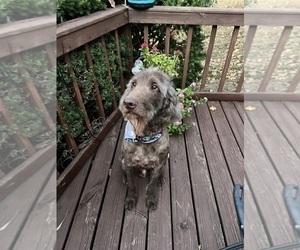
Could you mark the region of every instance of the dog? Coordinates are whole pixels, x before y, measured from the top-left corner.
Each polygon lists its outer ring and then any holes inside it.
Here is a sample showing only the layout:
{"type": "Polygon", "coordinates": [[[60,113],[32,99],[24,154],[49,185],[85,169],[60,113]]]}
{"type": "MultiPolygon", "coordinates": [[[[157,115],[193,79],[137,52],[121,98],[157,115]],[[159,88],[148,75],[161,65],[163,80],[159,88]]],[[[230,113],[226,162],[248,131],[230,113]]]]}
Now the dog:
{"type": "Polygon", "coordinates": [[[122,145],[121,167],[124,172],[128,190],[125,202],[125,208],[130,211],[135,207],[137,200],[137,191],[133,179],[134,172],[139,171],[144,177],[148,171],[150,175],[150,180],[147,186],[146,193],[146,206],[150,211],[157,209],[158,197],[157,190],[162,177],[162,170],[168,158],[169,152],[169,135],[167,129],[168,124],[182,119],[181,112],[178,102],[177,96],[171,79],[169,76],[155,68],[148,68],[140,72],[131,78],[126,87],[126,89],[120,100],[119,108],[126,122],[125,135],[122,145]]]}

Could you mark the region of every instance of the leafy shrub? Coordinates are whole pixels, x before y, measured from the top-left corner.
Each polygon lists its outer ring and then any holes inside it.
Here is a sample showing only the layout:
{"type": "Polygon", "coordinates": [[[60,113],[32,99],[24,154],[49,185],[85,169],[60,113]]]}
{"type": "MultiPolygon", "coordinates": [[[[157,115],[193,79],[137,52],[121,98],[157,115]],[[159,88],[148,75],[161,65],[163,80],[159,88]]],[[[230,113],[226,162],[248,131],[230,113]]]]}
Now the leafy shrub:
{"type": "Polygon", "coordinates": [[[55,13],[55,3],[57,3],[53,0],[4,0],[0,2],[0,23],[5,23],[8,21],[16,21],[26,19],[53,14],[55,13]]]}
{"type": "Polygon", "coordinates": [[[119,44],[122,61],[122,71],[119,65],[119,59],[116,55],[116,42],[114,36],[108,33],[105,37],[106,50],[108,55],[108,66],[105,57],[104,49],[100,38],[89,43],[93,64],[93,69],[89,68],[85,56],[85,51],[82,47],[70,53],[71,61],[71,65],[66,64],[63,60],[58,60],[57,71],[57,98],[60,106],[63,112],[63,116],[66,126],[57,126],[57,133],[59,172],[63,170],[73,158],[71,151],[67,147],[64,137],[68,128],[78,144],[85,144],[87,140],[90,140],[96,130],[99,131],[101,123],[104,121],[100,119],[95,104],[94,85],[95,80],[97,81],[99,88],[106,116],[109,116],[113,110],[113,102],[112,93],[114,93],[118,102],[121,96],[120,81],[120,76],[127,72],[128,66],[128,59],[129,54],[127,50],[127,38],[123,36],[119,36],[119,44]],[[72,80],[76,80],[80,89],[88,116],[92,124],[93,131],[87,131],[83,119],[83,112],[76,104],[74,100],[74,94],[72,88],[72,80]],[[70,76],[68,71],[71,66],[76,76],[70,76]],[[108,74],[107,67],[109,67],[111,72],[111,79],[108,74]]]}
{"type": "Polygon", "coordinates": [[[57,0],[57,19],[58,23],[70,20],[78,17],[85,16],[97,11],[104,10],[106,7],[106,2],[105,2],[101,0],[57,0]]]}
{"type": "Polygon", "coordinates": [[[28,157],[24,149],[19,149],[12,136],[17,132],[17,126],[19,127],[24,136],[28,138],[37,150],[47,145],[48,140],[54,140],[55,131],[50,131],[45,122],[41,112],[32,102],[27,88],[25,82],[29,78],[35,85],[35,86],[54,121],[55,111],[55,101],[56,91],[55,78],[56,70],[48,67],[48,61],[46,53],[43,49],[38,48],[22,53],[21,57],[23,61],[22,65],[13,63],[10,58],[2,59],[0,63],[0,97],[9,112],[14,125],[7,125],[4,118],[0,114],[0,147],[2,158],[0,165],[0,169],[6,173],[8,172],[28,157]],[[25,68],[28,74],[21,76],[18,71],[20,67],[25,68]]]}

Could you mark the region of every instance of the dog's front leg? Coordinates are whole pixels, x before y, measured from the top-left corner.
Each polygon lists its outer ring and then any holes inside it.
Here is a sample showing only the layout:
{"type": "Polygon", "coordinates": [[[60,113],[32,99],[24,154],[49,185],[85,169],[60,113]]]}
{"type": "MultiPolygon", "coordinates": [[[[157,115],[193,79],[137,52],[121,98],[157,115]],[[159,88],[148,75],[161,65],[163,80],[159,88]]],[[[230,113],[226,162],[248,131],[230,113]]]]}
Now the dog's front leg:
{"type": "Polygon", "coordinates": [[[156,209],[157,208],[158,198],[158,193],[157,191],[160,180],[162,173],[162,167],[153,168],[150,174],[150,181],[147,187],[146,198],[146,205],[148,209],[152,211],[156,209]]]}
{"type": "Polygon", "coordinates": [[[125,203],[125,207],[127,210],[131,210],[135,207],[137,199],[137,192],[136,187],[134,183],[133,176],[133,170],[134,169],[126,167],[128,168],[123,168],[125,172],[127,182],[127,186],[128,190],[127,191],[127,195],[125,203]]]}

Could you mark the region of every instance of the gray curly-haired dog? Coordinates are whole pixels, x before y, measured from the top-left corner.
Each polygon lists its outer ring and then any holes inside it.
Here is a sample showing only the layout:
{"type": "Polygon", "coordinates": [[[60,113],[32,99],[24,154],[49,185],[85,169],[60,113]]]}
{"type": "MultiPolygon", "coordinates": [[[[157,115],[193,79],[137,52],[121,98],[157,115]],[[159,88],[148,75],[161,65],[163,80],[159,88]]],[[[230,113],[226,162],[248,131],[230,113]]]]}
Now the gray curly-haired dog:
{"type": "Polygon", "coordinates": [[[157,191],[158,185],[161,179],[162,169],[168,159],[169,147],[169,137],[166,126],[171,122],[181,120],[181,113],[173,84],[169,76],[154,68],[150,68],[140,72],[130,80],[124,93],[120,101],[119,107],[126,122],[125,135],[122,147],[122,168],[125,173],[128,189],[125,205],[126,209],[130,210],[135,206],[137,199],[137,191],[133,179],[133,173],[137,171],[141,173],[145,176],[148,171],[150,174],[150,180],[146,192],[146,205],[149,210],[156,210],[158,200],[157,191]]]}

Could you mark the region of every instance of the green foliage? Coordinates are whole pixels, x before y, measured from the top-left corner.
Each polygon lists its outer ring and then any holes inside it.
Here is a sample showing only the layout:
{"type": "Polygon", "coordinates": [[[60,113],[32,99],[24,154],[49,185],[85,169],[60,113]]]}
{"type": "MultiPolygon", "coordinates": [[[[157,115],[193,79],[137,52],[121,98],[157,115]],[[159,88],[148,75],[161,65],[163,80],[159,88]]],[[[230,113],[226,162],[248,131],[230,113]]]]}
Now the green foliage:
{"type": "Polygon", "coordinates": [[[67,165],[72,158],[71,151],[68,149],[63,137],[69,128],[70,133],[78,143],[89,140],[93,131],[87,131],[83,119],[83,112],[76,104],[74,100],[74,95],[72,87],[72,80],[76,81],[80,89],[87,113],[92,124],[93,130],[99,130],[99,123],[101,123],[95,103],[94,83],[97,81],[99,88],[106,115],[109,116],[113,110],[113,101],[112,92],[119,101],[121,96],[120,83],[120,76],[127,72],[128,66],[128,59],[129,53],[127,49],[127,38],[123,36],[119,36],[119,45],[122,61],[122,68],[119,64],[119,59],[116,54],[116,42],[114,36],[108,33],[105,37],[105,46],[104,48],[100,39],[93,41],[89,44],[93,64],[93,68],[89,68],[85,57],[86,53],[84,49],[80,48],[70,53],[71,61],[71,65],[66,64],[63,60],[58,60],[57,71],[57,98],[60,106],[63,112],[63,116],[66,126],[57,125],[57,139],[60,165],[59,168],[61,170],[67,165]],[[71,67],[75,75],[71,76],[68,72],[71,67]],[[107,64],[105,51],[107,52],[108,62],[107,64]],[[110,68],[111,76],[107,73],[110,68]]]}
{"type": "Polygon", "coordinates": [[[32,18],[42,16],[50,15],[55,13],[55,3],[57,3],[53,0],[2,0],[0,3],[0,23],[5,23],[8,21],[15,21],[32,18]]]}
{"type": "Polygon", "coordinates": [[[167,55],[160,52],[156,47],[157,46],[153,46],[151,50],[149,49],[148,44],[144,43],[145,44],[142,44],[140,49],[142,60],[143,58],[144,67],[148,68],[148,67],[152,66],[157,68],[163,71],[170,76],[174,77],[178,76],[178,65],[180,61],[180,55],[183,54],[179,51],[175,51],[173,55],[171,56],[167,56],[167,55]]]}
{"type": "MultiPolygon", "coordinates": [[[[12,137],[17,133],[17,126],[25,137],[27,137],[36,148],[40,148],[44,137],[53,138],[53,131],[48,136],[49,130],[45,123],[42,113],[32,102],[32,98],[26,85],[26,79],[33,82],[44,103],[48,109],[50,114],[55,115],[55,105],[56,87],[55,80],[56,70],[49,68],[47,54],[43,49],[38,48],[22,53],[21,57],[23,62],[22,65],[13,63],[11,58],[2,59],[0,63],[0,97],[9,113],[9,117],[12,121],[13,125],[7,124],[3,112],[0,116],[1,121],[0,126],[0,146],[1,154],[5,156],[0,163],[0,167],[4,172],[8,172],[29,156],[27,156],[25,149],[20,149],[12,137]],[[19,73],[20,68],[27,70],[27,75],[23,76],[19,73]]],[[[52,117],[53,121],[56,118],[52,117]]]]}
{"type": "Polygon", "coordinates": [[[104,10],[106,7],[106,2],[105,2],[101,0],[57,0],[57,19],[58,23],[70,20],[78,17],[85,16],[97,11],[104,10]]]}
{"type": "MultiPolygon", "coordinates": [[[[190,117],[192,111],[194,106],[207,102],[207,97],[196,100],[193,97],[197,87],[197,85],[194,81],[192,84],[187,87],[183,89],[178,88],[176,89],[177,95],[179,102],[179,106],[181,109],[182,118],[189,117],[190,117]]],[[[183,123],[182,121],[177,121],[177,122],[173,124],[169,124],[167,127],[169,134],[183,134],[186,130],[192,126],[193,125],[183,123]]]]}

